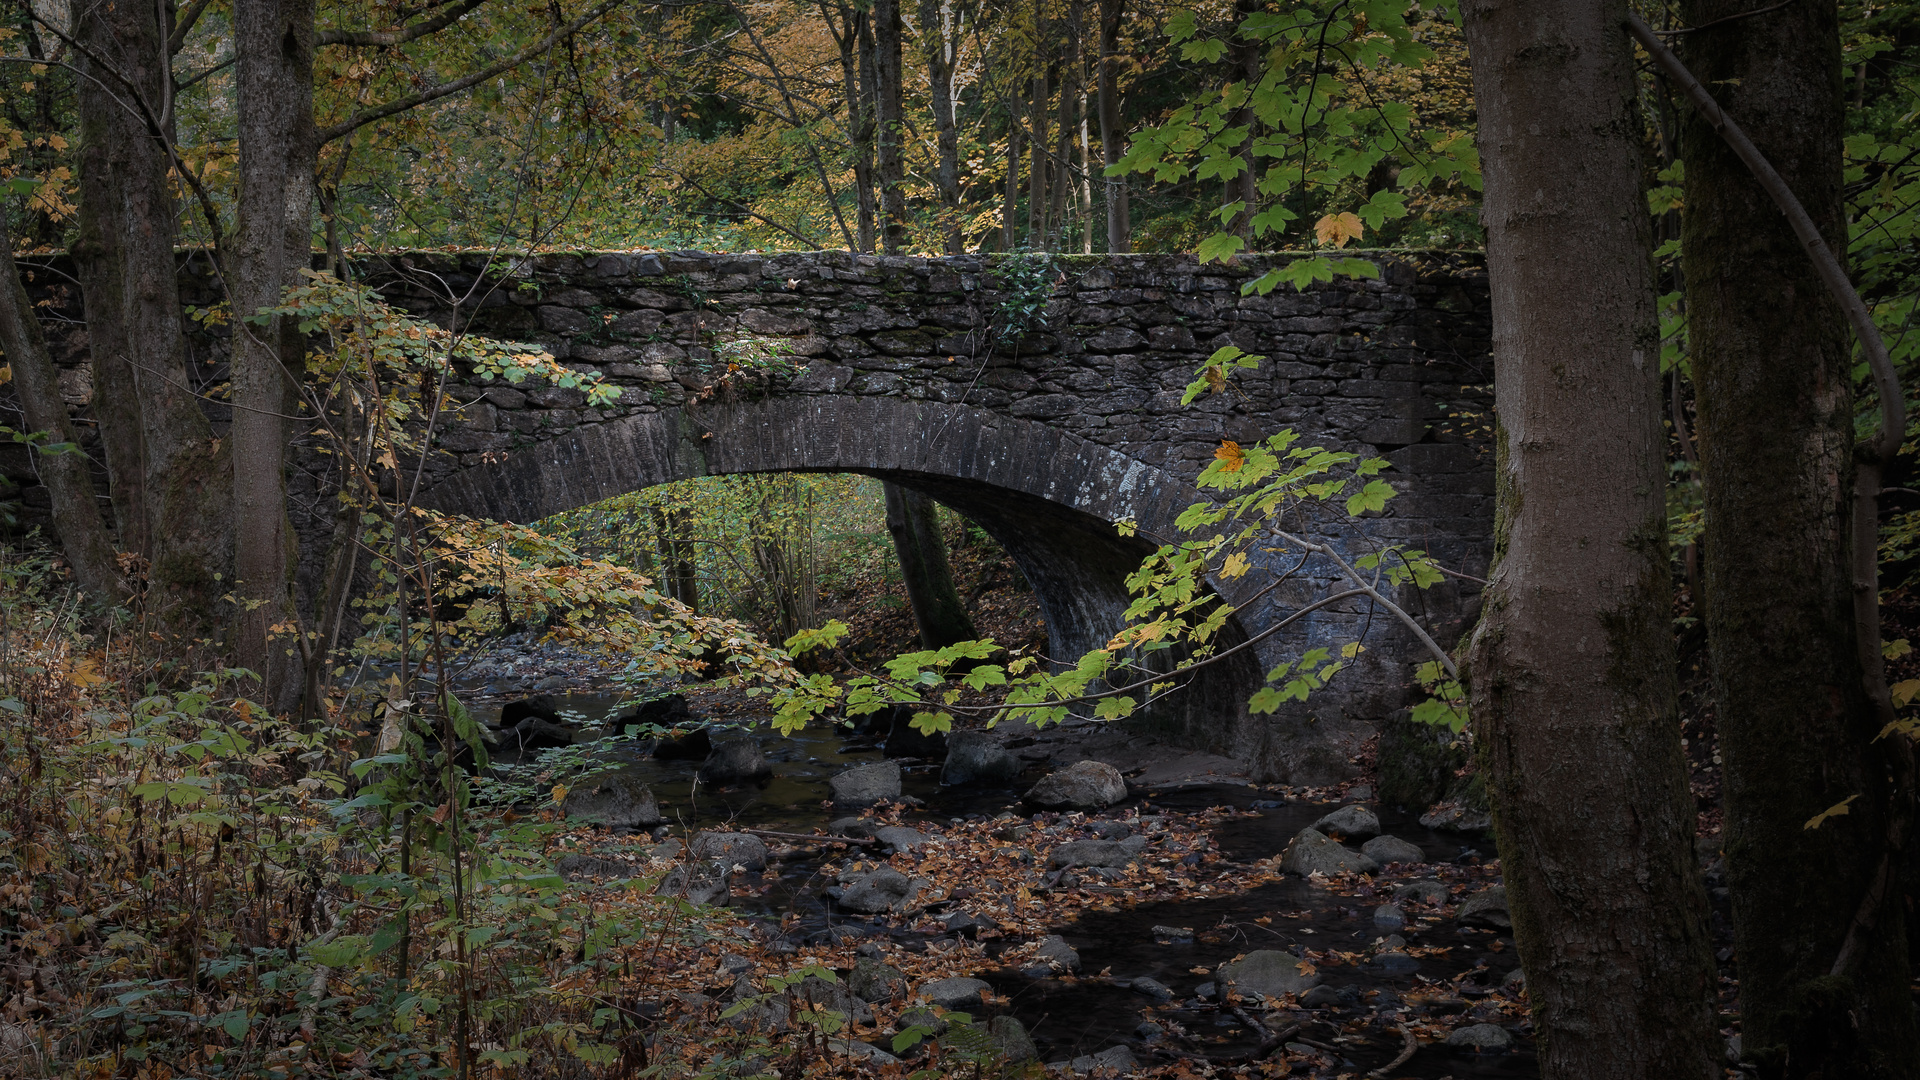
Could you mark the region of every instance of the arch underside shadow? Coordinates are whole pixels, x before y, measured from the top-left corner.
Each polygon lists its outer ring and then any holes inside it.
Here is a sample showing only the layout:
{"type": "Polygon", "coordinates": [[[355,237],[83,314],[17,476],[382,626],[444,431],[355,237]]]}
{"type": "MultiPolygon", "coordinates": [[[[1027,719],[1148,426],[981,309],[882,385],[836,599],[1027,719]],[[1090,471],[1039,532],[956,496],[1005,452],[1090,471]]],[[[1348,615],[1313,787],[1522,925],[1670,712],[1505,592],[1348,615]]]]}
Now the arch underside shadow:
{"type": "MultiPolygon", "coordinates": [[[[579,427],[567,435],[513,451],[505,461],[456,472],[422,494],[424,506],[522,524],[646,487],[707,475],[777,472],[850,472],[874,476],[924,493],[974,521],[1007,550],[1032,586],[1048,626],[1051,658],[1070,662],[1112,638],[1130,601],[1124,579],[1155,546],[1143,538],[1120,536],[1113,523],[1131,519],[1147,536],[1172,537],[1179,512],[1202,498],[1198,489],[1138,460],[1039,423],[967,407],[880,397],[850,398],[824,395],[672,409],[579,427]]],[[[1246,700],[1263,682],[1261,660],[1251,649],[1195,674],[1189,686],[1128,723],[1254,763],[1257,778],[1312,782],[1345,762],[1291,760],[1287,748],[1313,743],[1273,729],[1313,723],[1312,717],[1255,719],[1247,713],[1246,700]]],[[[1219,641],[1222,647],[1246,640],[1247,628],[1232,620],[1219,641]]]]}

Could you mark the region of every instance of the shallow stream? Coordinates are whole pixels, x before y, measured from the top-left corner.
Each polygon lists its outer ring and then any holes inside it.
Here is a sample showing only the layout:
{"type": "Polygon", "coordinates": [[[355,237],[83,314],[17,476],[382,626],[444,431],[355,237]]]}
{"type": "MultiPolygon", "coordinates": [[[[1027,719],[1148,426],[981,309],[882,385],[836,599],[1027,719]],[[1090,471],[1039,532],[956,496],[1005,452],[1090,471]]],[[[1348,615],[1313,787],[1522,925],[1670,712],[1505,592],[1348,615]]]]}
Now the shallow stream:
{"type": "MultiPolygon", "coordinates": [[[[1211,897],[1089,911],[1053,929],[1080,953],[1084,975],[1076,979],[1032,979],[1010,968],[978,972],[1029,1029],[1046,1061],[1068,1058],[1124,1043],[1138,1047],[1134,1031],[1145,1019],[1186,1032],[1186,1046],[1216,1057],[1250,1051],[1262,1038],[1231,1012],[1195,996],[1218,964],[1255,949],[1361,951],[1382,934],[1372,923],[1373,908],[1390,900],[1393,885],[1412,877],[1381,882],[1376,897],[1345,896],[1297,877],[1211,897]],[[1175,1000],[1158,1005],[1125,984],[1147,976],[1174,990],[1175,1000]],[[1191,937],[1156,933],[1155,928],[1191,928],[1191,937]]],[[[1317,1012],[1318,1021],[1300,1036],[1343,1056],[1340,1068],[1362,1073],[1390,1062],[1402,1048],[1393,1026],[1404,1019],[1466,1012],[1465,1024],[1485,1020],[1513,1027],[1484,997],[1517,965],[1511,940],[1502,933],[1459,928],[1449,920],[1411,918],[1403,936],[1420,957],[1417,972],[1387,976],[1366,965],[1321,966],[1328,986],[1349,991],[1338,1008],[1317,1012]]],[[[629,764],[651,787],[677,835],[729,825],[806,834],[840,816],[828,806],[828,778],[856,764],[878,760],[880,751],[846,745],[839,730],[819,726],[785,739],[766,729],[756,731],[774,773],[764,784],[716,788],[695,782],[696,761],[655,761],[627,740],[610,741],[607,759],[629,764]]],[[[1212,833],[1209,848],[1230,863],[1251,864],[1280,853],[1295,834],[1335,807],[1329,804],[1285,803],[1257,787],[1213,784],[1149,792],[1099,816],[1119,816],[1130,809],[1196,812],[1217,806],[1258,812],[1230,817],[1212,833]]],[[[816,847],[800,846],[778,863],[779,881],[756,899],[735,898],[735,909],[764,914],[797,941],[844,922],[886,935],[907,948],[924,949],[939,936],[875,927],[866,917],[840,914],[819,892],[818,870],[827,857],[816,847]]],[[[923,803],[906,816],[909,824],[1022,811],[1018,796],[1047,769],[1038,763],[1014,787],[941,788],[934,765],[906,763],[902,791],[923,803]]],[[[1538,1073],[1531,1042],[1522,1038],[1512,1053],[1479,1057],[1429,1043],[1389,1075],[1397,1078],[1536,1077],[1538,1073]]],[[[1378,807],[1382,830],[1420,846],[1432,865],[1478,860],[1472,838],[1426,830],[1410,817],[1378,807]]],[[[553,699],[567,721],[590,726],[612,716],[619,698],[568,694],[553,699]]]]}

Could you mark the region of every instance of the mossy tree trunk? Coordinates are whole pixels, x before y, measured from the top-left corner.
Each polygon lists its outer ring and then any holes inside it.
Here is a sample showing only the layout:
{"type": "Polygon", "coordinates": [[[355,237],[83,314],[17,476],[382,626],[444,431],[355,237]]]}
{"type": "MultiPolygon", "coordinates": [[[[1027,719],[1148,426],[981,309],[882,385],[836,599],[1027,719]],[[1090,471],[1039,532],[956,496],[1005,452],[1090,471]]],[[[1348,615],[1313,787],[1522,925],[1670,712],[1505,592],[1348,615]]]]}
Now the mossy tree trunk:
{"type": "Polygon", "coordinates": [[[1471,0],[1463,5],[1483,154],[1498,416],[1496,553],[1484,616],[1471,639],[1468,678],[1508,893],[1546,1080],[1706,1080],[1722,1075],[1704,891],[1693,848],[1694,814],[1681,753],[1669,612],[1658,333],[1652,280],[1650,225],[1641,186],[1641,130],[1625,0],[1471,0]]]}
{"type": "MultiPolygon", "coordinates": [[[[1681,155],[1686,164],[1683,248],[1706,508],[1704,614],[1714,668],[1726,815],[1724,847],[1732,896],[1745,1055],[1770,1077],[1913,1077],[1918,1068],[1900,893],[1875,907],[1840,973],[1833,968],[1887,852],[1892,741],[1878,739],[1880,724],[1865,687],[1855,624],[1852,509],[1855,443],[1851,336],[1844,316],[1779,210],[1714,129],[1694,114],[1683,121],[1681,155]],[[1808,819],[1855,795],[1847,813],[1808,830],[1808,819]]],[[[1845,252],[1847,235],[1842,189],[1843,84],[1837,10],[1832,1],[1792,4],[1744,19],[1748,6],[1731,0],[1686,0],[1681,9],[1685,25],[1706,27],[1682,40],[1682,58],[1785,180],[1835,251],[1845,252]]]]}
{"type": "Polygon", "coordinates": [[[936,503],[925,495],[888,483],[884,485],[887,524],[898,556],[910,604],[925,648],[935,649],[974,638],[977,634],[956,589],[943,536],[939,528],[936,503]]]}

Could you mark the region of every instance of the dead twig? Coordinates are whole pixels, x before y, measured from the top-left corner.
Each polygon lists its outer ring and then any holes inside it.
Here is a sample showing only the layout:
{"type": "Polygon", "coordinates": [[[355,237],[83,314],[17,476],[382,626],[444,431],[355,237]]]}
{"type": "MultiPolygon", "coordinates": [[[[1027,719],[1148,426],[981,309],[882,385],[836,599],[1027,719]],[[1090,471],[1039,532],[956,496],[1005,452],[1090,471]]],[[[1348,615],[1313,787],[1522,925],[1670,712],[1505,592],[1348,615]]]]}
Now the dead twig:
{"type": "Polygon", "coordinates": [[[879,842],[873,839],[832,835],[802,834],[769,830],[746,828],[738,831],[765,838],[820,843],[836,843],[860,846],[870,846],[879,842]]]}
{"type": "Polygon", "coordinates": [[[1369,1072],[1366,1076],[1380,1080],[1384,1080],[1388,1073],[1404,1065],[1417,1051],[1419,1044],[1417,1039],[1409,1027],[1403,1025],[1397,1028],[1404,1040],[1403,1049],[1395,1058],[1386,1064],[1369,1072]]]}

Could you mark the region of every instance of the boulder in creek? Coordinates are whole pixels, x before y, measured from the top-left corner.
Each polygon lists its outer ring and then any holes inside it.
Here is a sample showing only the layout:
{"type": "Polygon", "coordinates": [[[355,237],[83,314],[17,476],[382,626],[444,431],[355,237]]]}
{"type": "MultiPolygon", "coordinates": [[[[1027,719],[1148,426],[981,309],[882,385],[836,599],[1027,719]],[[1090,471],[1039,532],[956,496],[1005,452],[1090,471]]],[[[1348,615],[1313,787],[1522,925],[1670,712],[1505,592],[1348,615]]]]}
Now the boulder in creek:
{"type": "Polygon", "coordinates": [[[1103,762],[1084,760],[1046,776],[1023,796],[1025,802],[1047,809],[1067,809],[1087,811],[1104,809],[1126,799],[1126,783],[1114,767],[1103,762]]]}
{"type": "Polygon", "coordinates": [[[596,823],[615,829],[649,829],[665,822],[650,787],[635,774],[624,769],[588,777],[570,787],[563,798],[561,808],[568,817],[596,823]]]}
{"type": "Polygon", "coordinates": [[[1428,861],[1423,850],[1411,842],[1389,835],[1382,835],[1369,840],[1361,846],[1361,852],[1383,866],[1391,863],[1420,864],[1428,861]]]}
{"type": "Polygon", "coordinates": [[[497,726],[503,729],[512,729],[529,719],[539,719],[558,726],[561,721],[556,704],[550,696],[541,695],[509,702],[502,707],[497,726]]]}
{"type": "Polygon", "coordinates": [[[1281,859],[1281,870],[1305,876],[1317,872],[1328,875],[1346,872],[1373,874],[1380,868],[1374,860],[1344,847],[1329,837],[1312,828],[1302,829],[1289,844],[1281,859]]]}
{"type": "Polygon", "coordinates": [[[915,989],[915,996],[929,1001],[941,1008],[963,1010],[978,1010],[985,1005],[980,995],[982,991],[991,991],[990,984],[978,979],[963,977],[954,977],[930,981],[915,989]]]}
{"type": "Polygon", "coordinates": [[[657,895],[681,898],[696,904],[726,905],[730,903],[730,865],[709,859],[683,862],[667,874],[656,889],[657,895]]]}
{"type": "Polygon", "coordinates": [[[862,956],[856,963],[848,978],[848,985],[852,992],[864,1002],[873,1003],[891,1000],[902,995],[907,987],[905,977],[897,968],[870,957],[862,956]]]}
{"type": "Polygon", "coordinates": [[[932,838],[917,830],[902,826],[885,826],[873,830],[873,837],[879,844],[883,852],[889,855],[914,849],[934,842],[932,838]]]}
{"type": "Polygon", "coordinates": [[[1123,868],[1130,865],[1146,845],[1144,838],[1131,838],[1125,841],[1087,840],[1071,841],[1057,845],[1049,855],[1048,868],[1091,867],[1123,868]]]}
{"type": "Polygon", "coordinates": [[[1497,1025],[1483,1023],[1460,1028],[1450,1033],[1446,1040],[1446,1046],[1482,1054],[1495,1054],[1504,1052],[1511,1047],[1513,1040],[1511,1034],[1497,1025]]]}
{"type": "Polygon", "coordinates": [[[1014,753],[1006,749],[995,735],[984,731],[956,731],[949,736],[946,760],[939,781],[944,786],[968,785],[1001,786],[1013,784],[1022,770],[1022,762],[1014,753]]]}
{"type": "Polygon", "coordinates": [[[574,745],[577,729],[536,717],[530,717],[519,721],[516,725],[497,736],[497,744],[503,748],[527,752],[574,745]]]}
{"type": "Polygon", "coordinates": [[[1435,805],[1418,819],[1421,826],[1433,830],[1477,834],[1489,832],[1491,828],[1491,819],[1488,813],[1459,802],[1442,802],[1435,805]]]}
{"type": "Polygon", "coordinates": [[[1077,972],[1081,969],[1081,959],[1077,951],[1070,946],[1062,936],[1051,935],[1041,939],[1037,955],[1040,961],[1056,971],[1077,972]]]}
{"type": "Polygon", "coordinates": [[[901,794],[901,772],[897,761],[888,760],[860,765],[832,777],[829,782],[830,797],[836,807],[851,808],[870,806],[883,801],[898,800],[901,794]]]}
{"type": "Polygon", "coordinates": [[[616,716],[608,724],[615,732],[623,732],[627,725],[655,725],[663,727],[679,726],[691,721],[693,716],[684,695],[675,693],[639,703],[616,716]]]}
{"type": "Polygon", "coordinates": [[[1511,929],[1512,924],[1504,886],[1494,885],[1476,893],[1462,902],[1456,913],[1456,921],[1463,926],[1472,926],[1500,930],[1511,929]]]}
{"type": "Polygon", "coordinates": [[[1038,1059],[1038,1051],[1036,1045],[1025,1027],[1018,1019],[1004,1014],[993,1017],[987,1026],[989,1036],[1009,1063],[1017,1064],[1038,1059]]]}
{"type": "Polygon", "coordinates": [[[764,871],[769,857],[769,848],[763,840],[750,834],[710,830],[696,834],[689,848],[695,859],[709,859],[724,862],[730,867],[737,866],[746,871],[764,871]]]}
{"type": "Polygon", "coordinates": [[[864,914],[874,914],[905,909],[928,883],[924,879],[910,878],[889,866],[883,865],[869,871],[842,878],[840,895],[837,902],[842,909],[864,914]]]}
{"type": "Polygon", "coordinates": [[[845,983],[824,979],[818,976],[809,976],[787,989],[789,1004],[799,1010],[827,1010],[841,1014],[848,1023],[871,1024],[874,1018],[871,1008],[845,983]]]}
{"type": "Polygon", "coordinates": [[[1321,817],[1312,827],[1317,830],[1341,840],[1356,842],[1365,841],[1380,835],[1380,824],[1376,815],[1364,806],[1348,805],[1321,817]]]}
{"type": "Polygon", "coordinates": [[[1139,1063],[1129,1048],[1123,1045],[1118,1045],[1091,1055],[1085,1055],[1063,1062],[1048,1063],[1049,1072],[1058,1069],[1077,1076],[1096,1074],[1107,1076],[1130,1077],[1139,1071],[1139,1063]]]}
{"type": "Polygon", "coordinates": [[[1444,883],[1434,880],[1426,880],[1405,883],[1399,886],[1393,891],[1393,901],[1397,904],[1417,903],[1435,906],[1445,905],[1451,901],[1450,889],[1444,883]]]}
{"type": "Polygon", "coordinates": [[[1303,993],[1324,981],[1317,971],[1303,972],[1303,966],[1311,970],[1312,965],[1291,954],[1274,950],[1258,950],[1237,961],[1222,964],[1215,974],[1220,985],[1244,996],[1280,997],[1284,995],[1303,993]]]}
{"type": "Polygon", "coordinates": [[[710,729],[705,726],[675,738],[661,742],[654,750],[652,756],[657,760],[685,760],[698,761],[706,759],[713,752],[713,742],[710,729]]]}
{"type": "Polygon", "coordinates": [[[700,767],[699,776],[703,782],[715,784],[757,780],[771,776],[771,768],[757,742],[747,736],[738,736],[717,741],[700,767]]]}

